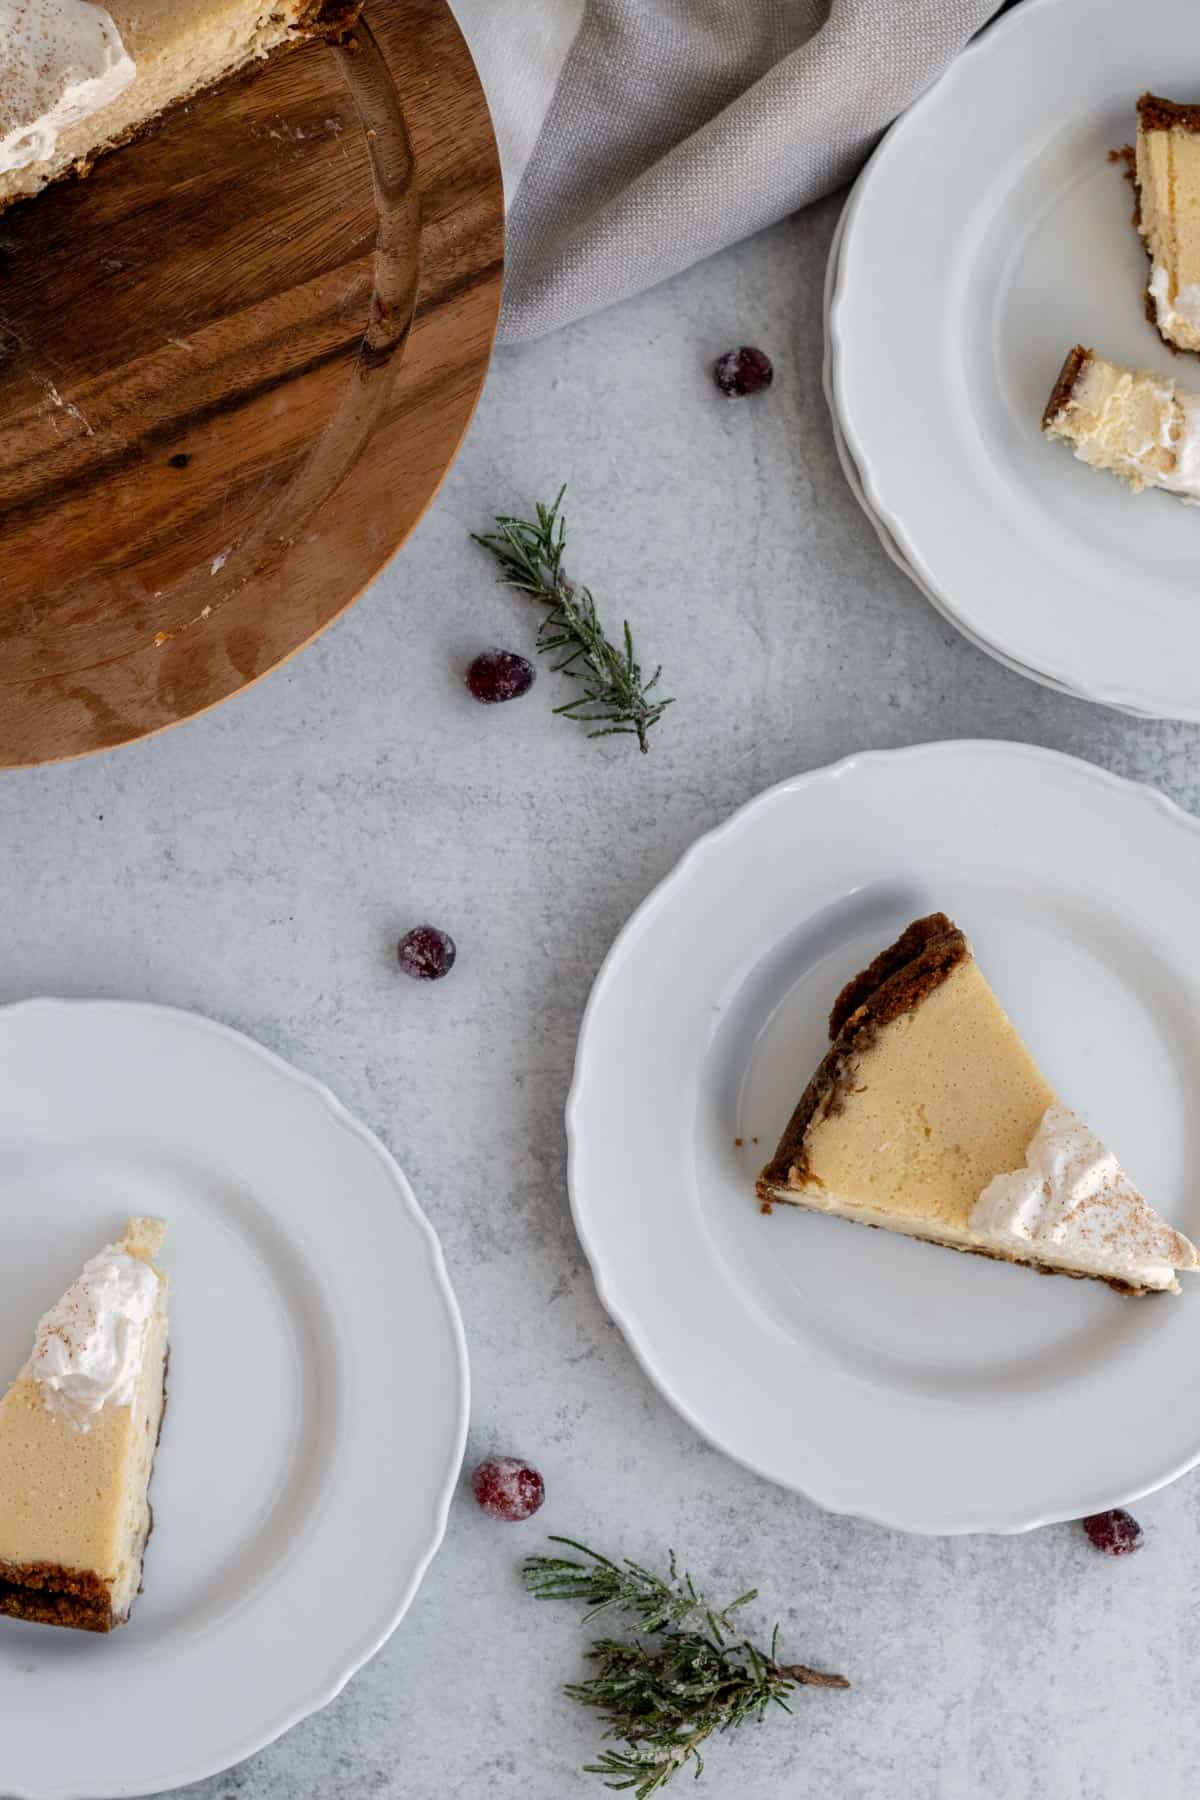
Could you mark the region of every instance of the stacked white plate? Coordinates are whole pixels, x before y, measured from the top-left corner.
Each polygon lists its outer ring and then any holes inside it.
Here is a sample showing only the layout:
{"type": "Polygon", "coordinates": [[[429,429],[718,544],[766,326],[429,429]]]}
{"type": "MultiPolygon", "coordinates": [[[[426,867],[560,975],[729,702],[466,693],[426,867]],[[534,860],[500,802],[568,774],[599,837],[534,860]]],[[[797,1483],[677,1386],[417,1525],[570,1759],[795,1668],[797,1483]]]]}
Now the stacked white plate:
{"type": "Polygon", "coordinates": [[[1108,151],[1133,139],[1135,98],[1146,88],[1185,100],[1200,96],[1200,46],[1189,0],[1149,0],[1133,13],[1115,0],[1028,0],[978,38],[941,81],[895,125],[858,180],[832,246],[826,289],[826,384],[838,449],[848,479],[888,552],[943,616],[997,661],[1050,687],[1140,715],[1200,720],[1200,513],[1161,493],[1134,494],[1043,439],[1039,419],[1059,366],[1075,342],[1200,389],[1200,361],[1172,356],[1143,315],[1146,258],[1131,224],[1132,192],[1108,151]]]}

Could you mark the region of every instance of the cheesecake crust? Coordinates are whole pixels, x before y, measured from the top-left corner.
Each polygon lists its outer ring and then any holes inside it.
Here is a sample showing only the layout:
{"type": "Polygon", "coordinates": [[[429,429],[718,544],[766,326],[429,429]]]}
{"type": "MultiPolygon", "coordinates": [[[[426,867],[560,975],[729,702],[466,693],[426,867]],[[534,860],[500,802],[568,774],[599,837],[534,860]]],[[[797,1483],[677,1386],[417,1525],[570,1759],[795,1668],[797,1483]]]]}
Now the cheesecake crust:
{"type": "Polygon", "coordinates": [[[1094,354],[1092,350],[1081,345],[1077,345],[1068,352],[1045,407],[1042,420],[1042,431],[1048,430],[1068,405],[1076,385],[1094,354]]]}
{"type": "MultiPolygon", "coordinates": [[[[893,944],[884,949],[868,966],[845,985],[834,1004],[829,1017],[829,1035],[831,1040],[837,1039],[854,1013],[875,995],[879,996],[877,1004],[884,1004],[879,990],[895,975],[917,960],[937,940],[952,934],[963,937],[946,914],[938,912],[913,921],[893,944]]],[[[910,1009],[908,1004],[893,1004],[889,1017],[910,1009]]],[[[924,998],[925,989],[917,998],[924,998]]]]}
{"type": "Polygon", "coordinates": [[[108,1584],[94,1572],[73,1570],[47,1563],[17,1565],[0,1561],[0,1614],[28,1621],[81,1629],[96,1633],[107,1633],[115,1626],[108,1584]]]}
{"type": "Polygon", "coordinates": [[[1139,98],[1137,104],[1137,115],[1140,128],[1145,131],[1179,129],[1200,134],[1200,104],[1174,102],[1145,91],[1139,98]]]}
{"type": "MultiPolygon", "coordinates": [[[[1157,1290],[1132,1285],[1114,1277],[1099,1276],[1007,1253],[1001,1249],[975,1245],[956,1244],[937,1237],[920,1238],[914,1234],[914,1241],[932,1243],[941,1248],[1011,1264],[1016,1267],[1030,1269],[1042,1276],[1061,1276],[1078,1280],[1098,1280],[1122,1297],[1142,1298],[1157,1290]]],[[[775,1193],[773,1199],[825,1217],[878,1230],[885,1229],[872,1220],[852,1217],[849,1213],[831,1213],[805,1200],[799,1193],[794,1199],[775,1193]]]]}
{"type": "Polygon", "coordinates": [[[768,1209],[773,1201],[790,1199],[780,1188],[800,1189],[808,1173],[805,1142],[811,1123],[839,1109],[856,1072],[858,1056],[887,1024],[918,1006],[970,955],[965,936],[944,913],[935,913],[918,920],[844,987],[830,1014],[831,1045],[800,1100],[772,1158],[759,1175],[756,1191],[761,1204],[768,1209]]]}

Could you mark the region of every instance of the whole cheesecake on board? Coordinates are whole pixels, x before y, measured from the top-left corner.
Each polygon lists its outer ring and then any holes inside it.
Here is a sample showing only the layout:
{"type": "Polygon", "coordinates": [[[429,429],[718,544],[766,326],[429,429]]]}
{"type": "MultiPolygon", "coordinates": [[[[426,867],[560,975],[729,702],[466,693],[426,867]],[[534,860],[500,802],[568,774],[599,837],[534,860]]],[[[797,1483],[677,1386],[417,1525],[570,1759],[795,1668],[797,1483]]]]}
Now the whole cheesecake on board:
{"type": "Polygon", "coordinates": [[[917,920],[843,989],[829,1019],[831,1047],[809,1083],[756,1190],[765,1210],[780,1202],[880,1227],[948,1247],[1074,1276],[1097,1278],[1126,1293],[1178,1288],[1174,1271],[1200,1269],[1197,1248],[1152,1209],[1101,1141],[1057,1096],[1038,1068],[981,972],[965,936],[944,913],[917,920]]]}
{"type": "Polygon", "coordinates": [[[1117,475],[1136,491],[1155,486],[1190,501],[1200,500],[1200,397],[1171,378],[1115,365],[1079,344],[1068,353],[1045,408],[1041,427],[1048,438],[1069,443],[1077,458],[1096,469],[1117,475]]]}
{"type": "Polygon", "coordinates": [[[0,207],[33,194],[64,174],[85,171],[99,154],[134,137],[166,113],[249,64],[315,36],[332,36],[350,26],[363,0],[112,0],[107,8],[91,0],[0,0],[0,207]]]}
{"type": "Polygon", "coordinates": [[[1134,175],[1138,199],[1135,220],[1152,266],[1147,291],[1147,312],[1166,342],[1179,349],[1200,351],[1200,104],[1180,104],[1146,92],[1138,101],[1134,175]]]}
{"type": "Polygon", "coordinates": [[[119,1241],[100,1251],[37,1326],[32,1354],[0,1402],[0,1615],[104,1633],[125,1622],[140,1587],[144,1549],[152,1525],[148,1491],[164,1407],[167,1346],[167,1279],[155,1262],[166,1228],[155,1219],[132,1218],[119,1241]]]}

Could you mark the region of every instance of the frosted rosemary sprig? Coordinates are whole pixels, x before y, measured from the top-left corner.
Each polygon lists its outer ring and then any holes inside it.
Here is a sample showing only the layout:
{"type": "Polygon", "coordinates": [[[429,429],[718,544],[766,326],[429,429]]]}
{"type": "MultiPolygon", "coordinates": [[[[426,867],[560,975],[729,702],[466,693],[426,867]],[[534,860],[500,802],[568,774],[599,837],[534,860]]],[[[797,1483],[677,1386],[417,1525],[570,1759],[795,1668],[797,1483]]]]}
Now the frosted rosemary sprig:
{"type": "Polygon", "coordinates": [[[550,507],[537,503],[534,521],[498,514],[495,531],[471,536],[499,561],[501,583],[525,594],[544,609],[538,632],[537,649],[542,654],[564,653],[553,667],[582,686],[575,698],[554,709],[558,713],[598,727],[589,736],[636,735],[642,753],[648,751],[648,734],[673,700],[651,696],[661,678],[661,667],[645,680],[635,652],[629,622],[624,621],[619,645],[605,635],[590,589],[567,581],[562,568],[565,545],[565,522],[561,513],[564,486],[550,507]]]}
{"type": "Polygon", "coordinates": [[[551,1538],[582,1557],[532,1556],[524,1564],[525,1585],[536,1598],[578,1600],[586,1606],[585,1622],[607,1611],[628,1614],[640,1635],[630,1640],[599,1638],[587,1653],[595,1671],[587,1680],[567,1685],[566,1694],[602,1714],[606,1738],[620,1741],[622,1749],[606,1749],[585,1770],[605,1777],[608,1788],[634,1791],[635,1800],[650,1800],[688,1763],[698,1777],[704,1767],[702,1747],[710,1736],[761,1718],[772,1704],[790,1712],[786,1697],[798,1686],[847,1688],[846,1678],[778,1661],[778,1625],[766,1651],[736,1634],[731,1615],[758,1596],[753,1589],[718,1610],[709,1605],[670,1553],[667,1578],[629,1560],[618,1564],[569,1538],[551,1538]]]}

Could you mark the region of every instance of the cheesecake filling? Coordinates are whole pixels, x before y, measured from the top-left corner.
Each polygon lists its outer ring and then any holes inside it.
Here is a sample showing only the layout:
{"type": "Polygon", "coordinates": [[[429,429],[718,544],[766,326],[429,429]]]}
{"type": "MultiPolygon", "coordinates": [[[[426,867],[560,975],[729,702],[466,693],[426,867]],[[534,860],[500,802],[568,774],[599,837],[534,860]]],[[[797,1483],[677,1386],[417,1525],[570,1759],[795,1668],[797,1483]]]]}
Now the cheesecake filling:
{"type": "Polygon", "coordinates": [[[87,1431],[95,1414],[107,1406],[133,1405],[145,1356],[147,1335],[159,1306],[162,1283],[150,1263],[112,1243],[87,1262],[78,1278],[38,1324],[28,1373],[39,1386],[46,1409],[65,1416],[78,1430],[87,1431]]]}
{"type": "Polygon", "coordinates": [[[1200,1265],[1195,1248],[1151,1208],[1108,1148],[1070,1108],[1057,1103],[1047,1110],[1026,1152],[1025,1168],[997,1174],[981,1193],[970,1219],[973,1234],[1005,1251],[1034,1260],[1082,1270],[1140,1287],[1173,1288],[1176,1268],[1192,1269],[1200,1265]]]}
{"type": "Polygon", "coordinates": [[[136,70],[110,14],[92,0],[0,0],[0,173],[12,172],[52,157],[61,134],[107,106],[134,81],[136,70]]]}

